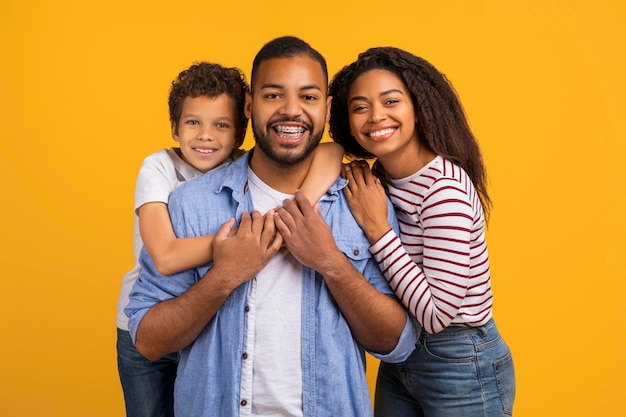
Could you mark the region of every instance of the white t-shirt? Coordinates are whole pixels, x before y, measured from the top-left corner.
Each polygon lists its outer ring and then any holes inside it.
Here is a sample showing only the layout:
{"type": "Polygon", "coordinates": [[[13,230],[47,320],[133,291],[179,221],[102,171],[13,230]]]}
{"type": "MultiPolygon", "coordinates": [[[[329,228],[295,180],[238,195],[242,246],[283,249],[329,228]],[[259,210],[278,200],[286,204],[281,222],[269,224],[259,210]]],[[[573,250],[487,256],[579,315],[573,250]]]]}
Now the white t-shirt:
{"type": "MultiPolygon", "coordinates": [[[[170,148],[161,150],[148,156],[143,162],[136,181],[134,200],[134,228],[133,243],[135,263],[132,269],[124,275],[122,282],[120,296],[118,300],[116,323],[117,327],[123,330],[128,330],[128,318],[123,311],[129,301],[129,295],[138,276],[140,268],[138,260],[140,252],[143,246],[139,228],[139,218],[136,212],[141,205],[151,202],[159,202],[168,203],[169,195],[182,183],[203,174],[203,173],[187,163],[178,155],[177,148],[170,148]]],[[[227,166],[232,161],[229,157],[225,162],[213,170],[227,166]]]]}
{"type": "MultiPolygon", "coordinates": [[[[254,279],[250,288],[249,300],[248,331],[246,339],[246,349],[247,355],[242,372],[242,398],[252,398],[251,407],[244,408],[251,411],[251,415],[276,416],[303,416],[302,388],[301,337],[302,265],[283,247],[279,252],[254,279]],[[251,389],[251,397],[247,391],[251,389]]],[[[284,199],[289,199],[293,196],[276,191],[264,183],[249,168],[248,183],[254,208],[264,214],[270,209],[281,206],[284,199]]]]}

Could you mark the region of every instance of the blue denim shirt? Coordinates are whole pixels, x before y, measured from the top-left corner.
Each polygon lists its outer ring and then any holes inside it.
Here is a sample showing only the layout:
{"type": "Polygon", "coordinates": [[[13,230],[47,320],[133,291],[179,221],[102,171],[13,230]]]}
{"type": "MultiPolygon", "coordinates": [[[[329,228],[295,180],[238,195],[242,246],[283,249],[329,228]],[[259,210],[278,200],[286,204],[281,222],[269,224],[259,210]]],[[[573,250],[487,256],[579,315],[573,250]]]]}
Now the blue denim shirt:
{"type": "MultiPolygon", "coordinates": [[[[365,350],[353,338],[347,323],[320,275],[310,268],[303,268],[302,293],[302,339],[303,409],[305,417],[318,416],[366,417],[372,415],[370,398],[365,375],[365,350]]],[[[246,305],[250,281],[231,293],[217,313],[193,343],[182,350],[175,390],[175,412],[178,417],[239,416],[241,407],[240,390],[242,361],[247,321],[246,305]]],[[[215,233],[222,224],[232,217],[240,220],[242,212],[252,210],[252,199],[246,188],[249,152],[226,168],[187,182],[172,193],[169,203],[170,216],[177,237],[190,237],[215,233]]],[[[395,296],[370,253],[368,241],[353,217],[341,189],[347,184],[341,177],[319,202],[320,210],[330,227],[339,248],[375,288],[391,297],[395,296]]],[[[130,302],[125,311],[129,318],[129,329],[134,342],[139,323],[148,310],[157,303],[181,295],[207,272],[211,264],[165,277],[159,274],[144,249],[140,257],[141,272],[130,296],[130,302]]],[[[395,349],[387,355],[372,354],[379,359],[391,362],[401,362],[407,358],[415,347],[416,333],[412,320],[407,316],[406,326],[395,349]]],[[[390,205],[390,222],[397,230],[397,220],[390,205]]],[[[246,254],[241,254],[244,263],[246,254]]]]}

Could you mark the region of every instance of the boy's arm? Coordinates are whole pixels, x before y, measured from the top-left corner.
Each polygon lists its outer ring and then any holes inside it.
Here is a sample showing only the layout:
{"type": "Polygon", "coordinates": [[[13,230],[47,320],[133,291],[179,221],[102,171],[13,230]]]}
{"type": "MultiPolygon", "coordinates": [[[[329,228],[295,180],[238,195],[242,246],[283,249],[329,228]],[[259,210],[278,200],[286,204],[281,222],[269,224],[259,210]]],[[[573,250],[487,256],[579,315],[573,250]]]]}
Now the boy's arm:
{"type": "Polygon", "coordinates": [[[195,340],[219,309],[232,291],[255,276],[279,250],[282,244],[282,237],[276,234],[272,211],[265,217],[256,211],[249,214],[244,211],[238,230],[230,230],[235,224],[234,218],[222,225],[216,234],[214,240],[215,258],[214,266],[198,281],[173,298],[167,298],[167,288],[178,288],[193,280],[194,271],[184,271],[171,280],[164,280],[151,266],[152,262],[142,253],[142,279],[138,280],[131,294],[131,299],[126,311],[129,317],[129,327],[137,348],[140,353],[150,360],[157,360],[167,354],[183,349],[195,340]],[[245,262],[240,261],[242,252],[248,257],[245,262]]]}
{"type": "Polygon", "coordinates": [[[141,206],[138,210],[140,232],[144,246],[159,273],[163,275],[168,275],[205,264],[212,261],[214,235],[202,236],[190,238],[176,238],[169,215],[167,204],[160,202],[150,202],[141,206]]]}
{"type": "Polygon", "coordinates": [[[307,175],[300,188],[300,189],[307,197],[314,205],[325,193],[328,189],[337,179],[341,170],[344,150],[342,146],[333,142],[325,142],[319,144],[313,153],[313,158],[307,175]]]}

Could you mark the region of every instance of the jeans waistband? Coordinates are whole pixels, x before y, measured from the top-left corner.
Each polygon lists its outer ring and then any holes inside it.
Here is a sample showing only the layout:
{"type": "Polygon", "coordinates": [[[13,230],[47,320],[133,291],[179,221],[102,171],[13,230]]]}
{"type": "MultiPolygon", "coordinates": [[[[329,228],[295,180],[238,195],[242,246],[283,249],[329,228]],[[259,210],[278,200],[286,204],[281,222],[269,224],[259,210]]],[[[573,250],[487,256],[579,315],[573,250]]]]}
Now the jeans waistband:
{"type": "Polygon", "coordinates": [[[487,336],[489,330],[495,327],[495,322],[492,317],[488,322],[481,326],[474,327],[458,326],[450,326],[435,334],[431,334],[422,329],[420,339],[438,338],[453,337],[461,335],[473,334],[476,333],[480,334],[483,338],[487,336]]]}

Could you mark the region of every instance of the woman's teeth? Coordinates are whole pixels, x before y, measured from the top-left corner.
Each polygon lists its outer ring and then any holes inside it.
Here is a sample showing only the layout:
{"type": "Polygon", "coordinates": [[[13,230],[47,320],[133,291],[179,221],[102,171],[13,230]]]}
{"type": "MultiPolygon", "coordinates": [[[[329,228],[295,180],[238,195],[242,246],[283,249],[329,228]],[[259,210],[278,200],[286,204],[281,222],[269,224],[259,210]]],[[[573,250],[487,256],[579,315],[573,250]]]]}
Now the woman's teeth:
{"type": "Polygon", "coordinates": [[[391,128],[381,130],[368,133],[368,136],[373,138],[382,136],[390,134],[395,130],[391,128]]]}

